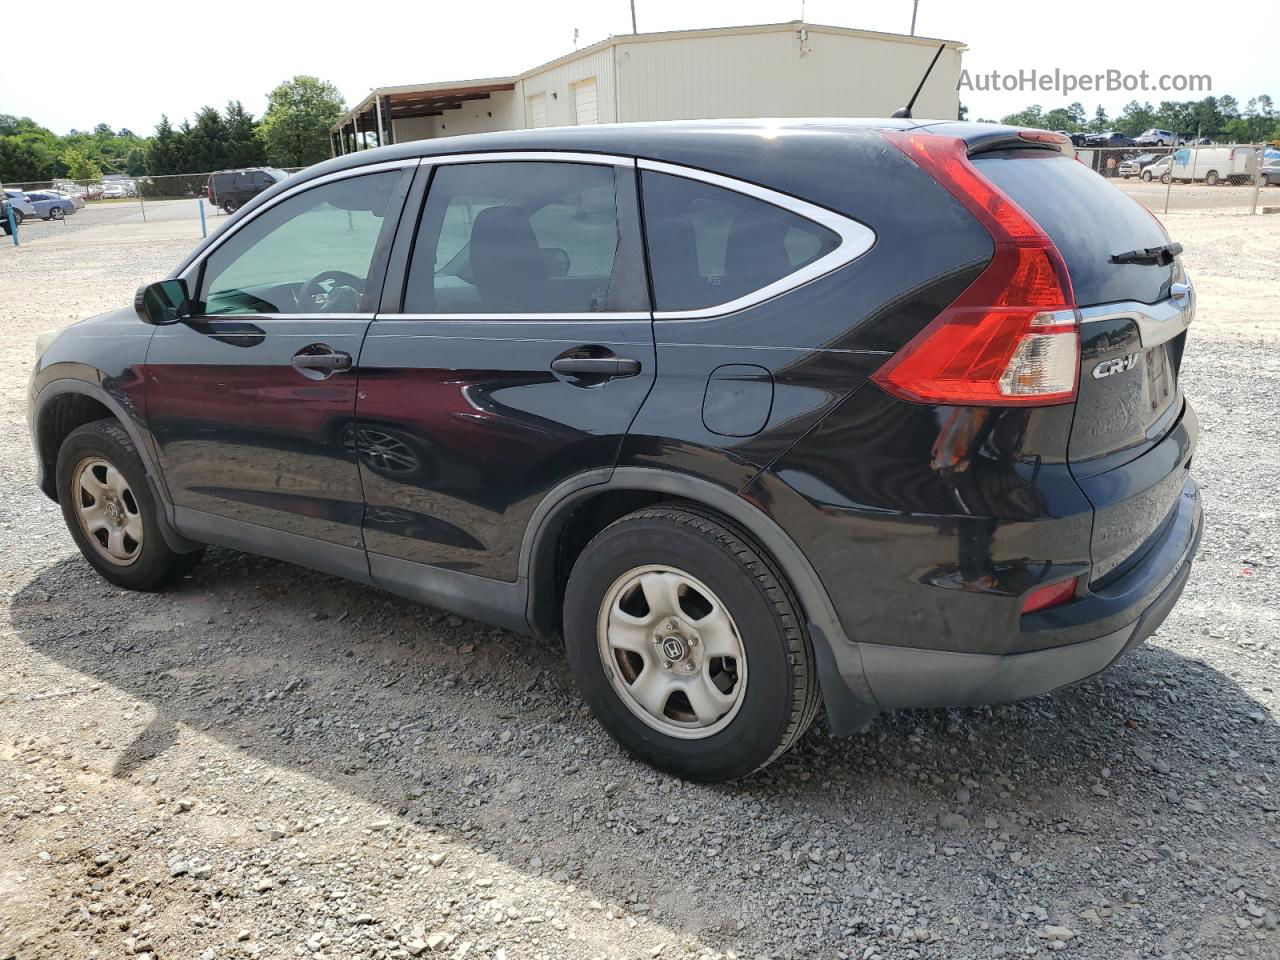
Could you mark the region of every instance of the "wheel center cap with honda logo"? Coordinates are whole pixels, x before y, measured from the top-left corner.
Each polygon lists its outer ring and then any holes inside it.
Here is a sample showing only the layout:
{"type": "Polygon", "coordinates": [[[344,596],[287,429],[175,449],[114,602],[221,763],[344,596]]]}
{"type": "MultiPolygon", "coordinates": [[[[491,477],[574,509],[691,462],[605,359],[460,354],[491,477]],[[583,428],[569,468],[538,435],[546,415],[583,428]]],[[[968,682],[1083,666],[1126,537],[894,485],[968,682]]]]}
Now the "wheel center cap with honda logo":
{"type": "Polygon", "coordinates": [[[678,636],[670,635],[663,639],[662,644],[662,649],[665,657],[671,661],[677,661],[683,659],[687,652],[684,642],[678,636]]]}

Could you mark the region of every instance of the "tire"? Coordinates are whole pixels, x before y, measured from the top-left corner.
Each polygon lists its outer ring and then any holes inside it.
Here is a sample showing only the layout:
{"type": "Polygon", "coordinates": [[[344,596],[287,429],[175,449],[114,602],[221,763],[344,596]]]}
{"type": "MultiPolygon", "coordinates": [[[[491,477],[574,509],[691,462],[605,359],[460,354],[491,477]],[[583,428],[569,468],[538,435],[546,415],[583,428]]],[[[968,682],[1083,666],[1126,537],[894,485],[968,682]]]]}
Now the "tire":
{"type": "Polygon", "coordinates": [[[227,199],[221,205],[223,211],[228,215],[234,214],[239,208],[240,204],[233,199],[227,199]]]}
{"type": "Polygon", "coordinates": [[[13,214],[14,220],[17,225],[21,225],[25,219],[25,215],[22,211],[14,209],[13,214]]]}
{"type": "Polygon", "coordinates": [[[1160,182],[1163,184],[1169,184],[1171,181],[1171,175],[1167,173],[1160,176],[1160,182]]]}
{"type": "Polygon", "coordinates": [[[1206,175],[1205,180],[1205,184],[1208,186],[1214,186],[1218,184],[1219,178],[1217,172],[1211,169],[1206,175]]]}
{"type": "Polygon", "coordinates": [[[65,523],[85,559],[108,581],[129,589],[145,591],[158,590],[191,572],[203,556],[203,548],[190,553],[178,553],[169,547],[160,531],[157,508],[140,456],[125,430],[115,420],[98,420],[81,426],[67,436],[58,453],[56,471],[58,497],[65,523]]]}
{"type": "Polygon", "coordinates": [[[1149,171],[1145,171],[1141,174],[1141,178],[1143,182],[1151,182],[1153,178],[1153,174],[1149,171]]]}
{"type": "Polygon", "coordinates": [[[811,725],[819,700],[813,649],[790,586],[759,547],[733,525],[689,505],[671,504],[642,509],[612,523],[588,544],[571,570],[564,603],[565,642],[578,687],[596,718],[623,747],[644,762],[688,780],[717,783],[741,778],[769,764],[792,746],[811,725]],[[657,710],[641,705],[642,689],[660,691],[648,697],[657,710]],[[675,616],[662,598],[675,597],[675,616]],[[713,649],[732,650],[732,656],[710,654],[713,649]],[[657,605],[646,602],[652,584],[657,605]],[[620,641],[641,651],[614,647],[620,641]],[[644,676],[655,680],[641,688],[644,676]]]}
{"type": "Polygon", "coordinates": [[[65,212],[61,206],[55,206],[50,208],[49,215],[49,219],[58,221],[65,219],[65,212]]]}

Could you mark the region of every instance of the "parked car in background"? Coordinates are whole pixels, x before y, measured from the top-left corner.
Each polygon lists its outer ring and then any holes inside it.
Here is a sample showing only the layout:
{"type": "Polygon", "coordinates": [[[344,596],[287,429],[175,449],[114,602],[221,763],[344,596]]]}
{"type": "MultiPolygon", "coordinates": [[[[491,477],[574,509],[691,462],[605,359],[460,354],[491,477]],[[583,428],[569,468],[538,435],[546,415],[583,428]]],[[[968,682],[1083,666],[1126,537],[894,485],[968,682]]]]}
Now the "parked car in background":
{"type": "Polygon", "coordinates": [[[1147,183],[1158,178],[1163,184],[1168,182],[1170,169],[1173,159],[1172,154],[1163,156],[1141,169],[1140,178],[1147,183]]]}
{"type": "Polygon", "coordinates": [[[100,185],[86,185],[68,181],[56,182],[52,185],[52,190],[80,200],[80,207],[87,201],[101,199],[102,189],[100,185]]]}
{"type": "Polygon", "coordinates": [[[1100,133],[1091,134],[1086,137],[1086,145],[1092,147],[1130,147],[1136,145],[1132,139],[1118,131],[1108,131],[1100,133]]]}
{"type": "Polygon", "coordinates": [[[1173,155],[1172,178],[1177,181],[1201,181],[1210,186],[1222,183],[1240,184],[1253,182],[1258,173],[1258,152],[1255,147],[1239,147],[1179,148],[1173,155]]]}
{"type": "Polygon", "coordinates": [[[1152,128],[1134,138],[1134,143],[1139,146],[1177,146],[1179,142],[1177,135],[1171,131],[1152,128]]]}
{"type": "Polygon", "coordinates": [[[11,208],[10,202],[6,193],[0,191],[0,231],[9,236],[12,232],[9,220],[9,215],[11,208]]]}
{"type": "Polygon", "coordinates": [[[853,733],[888,708],[982,704],[1038,695],[1106,670],[1153,634],[1187,583],[1203,521],[1192,465],[1199,429],[1179,379],[1196,296],[1170,235],[1143,207],[1077,161],[1066,139],[988,123],[822,120],[583,126],[414,141],[333,158],[276,185],[125,307],[73,325],[40,345],[28,392],[40,490],[55,501],[85,561],[113,585],[151,591],[184,577],[209,543],[298,562],[521,632],[562,640],[582,697],[604,727],[638,757],[676,775],[703,781],[735,780],[777,759],[804,734],[822,703],[834,733],[853,733]]]}
{"type": "Polygon", "coordinates": [[[1157,154],[1145,153],[1124,160],[1119,163],[1117,172],[1120,177],[1127,178],[1140,176],[1142,169],[1158,160],[1157,154]]]}
{"type": "Polygon", "coordinates": [[[1073,146],[1081,147],[1086,145],[1088,135],[1083,132],[1075,132],[1057,131],[1059,134],[1068,138],[1073,146]]]}
{"type": "Polygon", "coordinates": [[[16,222],[21,223],[24,218],[38,216],[35,207],[22,191],[14,189],[7,188],[3,191],[5,197],[12,207],[16,222]]]}
{"type": "Polygon", "coordinates": [[[253,197],[287,178],[288,174],[276,168],[258,167],[233,170],[216,171],[209,176],[205,189],[207,199],[228,214],[232,213],[253,197]]]}
{"type": "Polygon", "coordinates": [[[102,199],[117,199],[133,197],[137,196],[136,189],[122,182],[108,182],[103,186],[102,193],[102,199]]]}
{"type": "Polygon", "coordinates": [[[53,187],[40,190],[39,192],[50,194],[58,194],[67,200],[76,209],[82,209],[85,205],[85,196],[82,188],[79,193],[73,191],[76,189],[72,184],[72,190],[63,189],[64,185],[59,185],[55,184],[53,187]]]}
{"type": "Polygon", "coordinates": [[[75,213],[78,209],[72,198],[64,194],[52,191],[38,191],[25,193],[35,211],[35,215],[45,220],[62,220],[67,216],[75,213]]]}
{"type": "Polygon", "coordinates": [[[1268,158],[1264,163],[1259,171],[1259,175],[1263,184],[1269,186],[1280,186],[1280,158],[1268,158]]]}

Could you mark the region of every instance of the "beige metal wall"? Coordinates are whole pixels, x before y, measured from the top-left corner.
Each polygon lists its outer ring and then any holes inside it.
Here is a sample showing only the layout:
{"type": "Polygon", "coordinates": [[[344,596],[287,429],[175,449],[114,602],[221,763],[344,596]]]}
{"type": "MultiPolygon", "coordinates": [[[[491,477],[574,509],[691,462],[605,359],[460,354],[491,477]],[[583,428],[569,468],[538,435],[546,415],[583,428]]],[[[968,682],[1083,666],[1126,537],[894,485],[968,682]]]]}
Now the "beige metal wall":
{"type": "MultiPolygon", "coordinates": [[[[620,119],[624,121],[749,117],[846,116],[886,116],[908,100],[936,50],[936,45],[827,33],[808,27],[805,40],[795,30],[627,42],[616,47],[620,119]]],[[[957,117],[960,53],[951,47],[944,51],[915,107],[915,117],[950,119],[957,117]]]]}
{"type": "Polygon", "coordinates": [[[590,77],[596,78],[599,116],[598,123],[609,123],[615,120],[614,101],[613,50],[607,48],[584,56],[563,58],[517,82],[516,89],[521,111],[517,128],[532,126],[527,104],[528,98],[541,93],[546,96],[548,126],[575,125],[576,119],[573,84],[590,77]]]}

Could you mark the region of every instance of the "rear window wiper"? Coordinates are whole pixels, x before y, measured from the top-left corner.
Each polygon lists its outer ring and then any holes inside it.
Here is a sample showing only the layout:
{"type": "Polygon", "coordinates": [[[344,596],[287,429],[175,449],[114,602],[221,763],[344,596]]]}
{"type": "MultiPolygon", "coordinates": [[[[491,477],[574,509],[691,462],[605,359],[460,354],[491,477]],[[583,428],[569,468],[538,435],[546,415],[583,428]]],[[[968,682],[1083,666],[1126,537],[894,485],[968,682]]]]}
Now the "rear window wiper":
{"type": "Polygon", "coordinates": [[[1110,256],[1110,262],[1118,264],[1146,264],[1164,266],[1171,264],[1176,256],[1183,252],[1183,246],[1179,243],[1171,243],[1163,246],[1132,250],[1127,252],[1117,254],[1110,256]]]}

